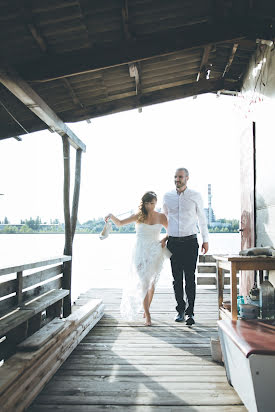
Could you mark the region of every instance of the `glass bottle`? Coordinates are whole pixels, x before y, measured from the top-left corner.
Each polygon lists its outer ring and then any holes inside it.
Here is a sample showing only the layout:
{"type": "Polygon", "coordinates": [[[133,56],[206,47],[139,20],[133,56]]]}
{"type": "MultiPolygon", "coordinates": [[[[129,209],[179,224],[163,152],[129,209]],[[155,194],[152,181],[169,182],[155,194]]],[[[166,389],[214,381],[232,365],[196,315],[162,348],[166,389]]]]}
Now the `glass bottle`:
{"type": "Polygon", "coordinates": [[[265,271],[264,278],[264,279],[260,286],[260,303],[260,317],[263,319],[274,319],[275,311],[274,292],[274,288],[270,281],[268,279],[268,271],[265,271]]]}

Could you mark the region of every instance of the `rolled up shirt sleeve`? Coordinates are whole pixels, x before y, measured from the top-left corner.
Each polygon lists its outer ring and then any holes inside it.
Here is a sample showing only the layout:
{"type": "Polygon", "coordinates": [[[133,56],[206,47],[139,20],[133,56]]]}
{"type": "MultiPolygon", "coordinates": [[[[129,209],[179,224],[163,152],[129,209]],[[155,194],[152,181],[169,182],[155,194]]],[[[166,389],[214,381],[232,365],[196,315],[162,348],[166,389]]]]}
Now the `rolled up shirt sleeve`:
{"type": "Polygon", "coordinates": [[[168,217],[168,208],[165,202],[165,198],[163,201],[163,205],[162,209],[163,213],[167,216],[165,217],[168,217]]]}

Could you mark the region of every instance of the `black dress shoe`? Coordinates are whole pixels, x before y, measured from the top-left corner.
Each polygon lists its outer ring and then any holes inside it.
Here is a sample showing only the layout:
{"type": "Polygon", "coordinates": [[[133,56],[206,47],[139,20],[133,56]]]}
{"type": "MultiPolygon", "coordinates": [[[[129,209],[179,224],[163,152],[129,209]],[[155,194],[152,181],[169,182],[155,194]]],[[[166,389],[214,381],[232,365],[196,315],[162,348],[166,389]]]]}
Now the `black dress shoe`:
{"type": "Polygon", "coordinates": [[[186,321],[186,325],[190,326],[196,323],[195,322],[195,321],[192,316],[188,316],[186,321]]]}
{"type": "Polygon", "coordinates": [[[184,312],[180,313],[177,313],[179,314],[175,317],[175,321],[177,322],[181,322],[185,320],[185,316],[184,312]]]}

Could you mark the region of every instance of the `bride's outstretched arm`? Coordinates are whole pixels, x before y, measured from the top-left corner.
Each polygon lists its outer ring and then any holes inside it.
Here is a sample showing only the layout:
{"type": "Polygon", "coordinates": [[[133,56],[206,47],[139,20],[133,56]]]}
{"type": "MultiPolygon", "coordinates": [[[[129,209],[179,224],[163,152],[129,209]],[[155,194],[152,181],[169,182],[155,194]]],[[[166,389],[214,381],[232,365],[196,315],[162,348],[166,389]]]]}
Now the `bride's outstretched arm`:
{"type": "Polygon", "coordinates": [[[119,227],[120,226],[126,225],[130,223],[138,221],[137,220],[137,216],[138,215],[134,214],[127,218],[121,220],[116,217],[112,214],[110,213],[105,217],[105,221],[108,221],[110,218],[115,224],[115,225],[119,227]]]}

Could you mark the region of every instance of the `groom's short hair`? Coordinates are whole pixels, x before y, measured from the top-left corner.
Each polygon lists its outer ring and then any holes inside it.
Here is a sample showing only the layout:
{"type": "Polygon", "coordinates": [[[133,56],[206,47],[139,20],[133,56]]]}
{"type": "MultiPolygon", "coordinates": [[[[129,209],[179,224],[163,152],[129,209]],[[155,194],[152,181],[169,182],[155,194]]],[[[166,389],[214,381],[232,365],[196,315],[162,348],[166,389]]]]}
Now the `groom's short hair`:
{"type": "Polygon", "coordinates": [[[189,176],[189,172],[188,169],[182,167],[175,169],[178,171],[184,171],[186,176],[189,176]]]}

